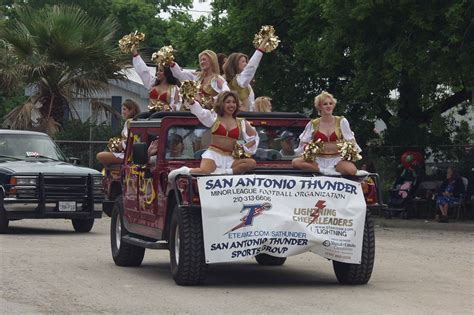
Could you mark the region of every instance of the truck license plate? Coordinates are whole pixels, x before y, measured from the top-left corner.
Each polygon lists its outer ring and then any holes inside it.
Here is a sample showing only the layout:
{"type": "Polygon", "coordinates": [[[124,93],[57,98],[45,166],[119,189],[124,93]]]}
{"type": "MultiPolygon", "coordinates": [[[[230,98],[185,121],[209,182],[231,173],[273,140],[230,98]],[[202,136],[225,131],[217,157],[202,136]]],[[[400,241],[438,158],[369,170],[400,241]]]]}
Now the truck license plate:
{"type": "Polygon", "coordinates": [[[59,201],[58,204],[58,210],[61,211],[76,211],[76,202],[74,201],[59,201]]]}

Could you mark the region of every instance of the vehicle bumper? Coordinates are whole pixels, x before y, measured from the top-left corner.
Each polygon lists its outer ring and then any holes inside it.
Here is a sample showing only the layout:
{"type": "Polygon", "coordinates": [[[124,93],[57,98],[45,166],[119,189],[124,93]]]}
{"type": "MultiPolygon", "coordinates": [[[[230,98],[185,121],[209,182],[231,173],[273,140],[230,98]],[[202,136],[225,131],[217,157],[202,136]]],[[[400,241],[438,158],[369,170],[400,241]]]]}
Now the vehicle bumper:
{"type": "Polygon", "coordinates": [[[78,202],[76,204],[76,211],[58,211],[58,202],[45,202],[44,207],[40,207],[37,202],[24,202],[14,199],[4,198],[4,208],[6,212],[7,218],[12,220],[17,219],[40,218],[62,218],[71,219],[76,218],[80,219],[101,218],[102,214],[103,202],[96,200],[93,205],[94,205],[94,209],[88,209],[84,203],[78,202]]]}

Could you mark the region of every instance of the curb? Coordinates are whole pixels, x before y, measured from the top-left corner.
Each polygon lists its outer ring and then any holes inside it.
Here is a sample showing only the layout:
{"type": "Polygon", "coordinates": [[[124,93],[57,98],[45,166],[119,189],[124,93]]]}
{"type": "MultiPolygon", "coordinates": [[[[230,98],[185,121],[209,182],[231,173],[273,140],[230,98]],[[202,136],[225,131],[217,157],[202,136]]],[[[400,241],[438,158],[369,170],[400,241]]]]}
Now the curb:
{"type": "Polygon", "coordinates": [[[474,232],[474,221],[470,220],[462,221],[458,221],[452,220],[448,223],[440,223],[436,221],[432,220],[422,219],[411,219],[405,220],[397,218],[388,219],[377,217],[372,217],[374,224],[376,228],[404,228],[415,229],[438,230],[450,231],[469,232],[474,232]]]}

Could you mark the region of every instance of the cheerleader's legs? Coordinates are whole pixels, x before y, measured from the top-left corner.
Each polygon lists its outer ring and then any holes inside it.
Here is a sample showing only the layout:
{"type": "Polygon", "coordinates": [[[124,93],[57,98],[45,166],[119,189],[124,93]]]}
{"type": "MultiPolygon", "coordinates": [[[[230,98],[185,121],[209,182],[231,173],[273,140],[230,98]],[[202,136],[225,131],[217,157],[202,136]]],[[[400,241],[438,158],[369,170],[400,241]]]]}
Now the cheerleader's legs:
{"type": "Polygon", "coordinates": [[[255,169],[256,165],[256,161],[254,159],[248,158],[244,158],[246,159],[240,159],[236,160],[232,163],[232,167],[233,174],[241,174],[252,170],[255,169]]]}
{"type": "Polygon", "coordinates": [[[120,158],[115,155],[111,152],[107,152],[103,151],[105,152],[99,152],[96,157],[99,162],[104,165],[115,164],[121,164],[123,161],[124,160],[120,158]]]}
{"type": "Polygon", "coordinates": [[[343,175],[349,175],[353,176],[356,175],[357,169],[355,165],[352,162],[344,160],[342,160],[337,163],[336,167],[335,167],[337,172],[341,173],[343,175]]]}
{"type": "Polygon", "coordinates": [[[199,168],[191,168],[189,172],[191,173],[200,174],[210,174],[216,170],[216,164],[214,160],[212,159],[203,158],[201,161],[200,166],[199,168]]]}
{"type": "Polygon", "coordinates": [[[303,170],[315,172],[319,172],[320,169],[318,164],[315,162],[308,162],[306,161],[302,158],[296,158],[292,160],[292,165],[294,168],[303,170]]]}

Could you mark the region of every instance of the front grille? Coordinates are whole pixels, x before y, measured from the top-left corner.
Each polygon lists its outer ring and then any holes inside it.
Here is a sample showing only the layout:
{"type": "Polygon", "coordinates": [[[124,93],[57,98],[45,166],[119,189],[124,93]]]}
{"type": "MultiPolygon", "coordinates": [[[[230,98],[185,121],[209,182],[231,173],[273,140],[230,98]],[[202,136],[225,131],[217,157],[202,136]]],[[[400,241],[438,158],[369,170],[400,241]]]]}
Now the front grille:
{"type": "Polygon", "coordinates": [[[88,176],[75,176],[53,175],[40,175],[37,179],[37,183],[36,187],[32,186],[26,187],[16,186],[16,197],[23,200],[30,199],[36,199],[34,200],[43,199],[46,201],[62,201],[67,200],[84,202],[82,201],[89,197],[89,191],[93,194],[94,200],[99,200],[104,198],[101,186],[100,190],[94,189],[88,189],[88,176]]]}
{"type": "Polygon", "coordinates": [[[88,195],[87,190],[87,177],[54,177],[46,175],[44,177],[44,190],[45,196],[47,200],[56,199],[64,200],[73,199],[80,199],[85,197],[88,195]]]}

